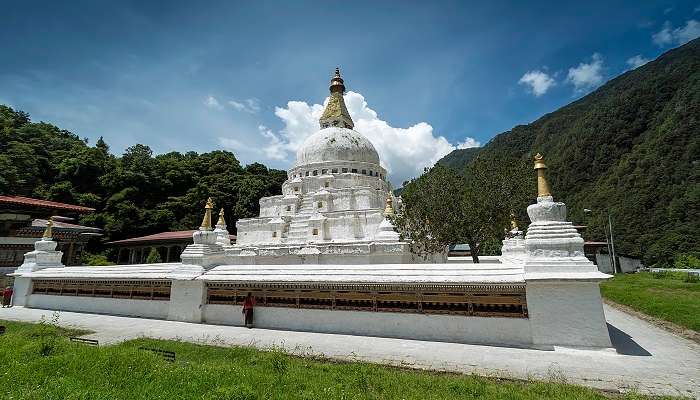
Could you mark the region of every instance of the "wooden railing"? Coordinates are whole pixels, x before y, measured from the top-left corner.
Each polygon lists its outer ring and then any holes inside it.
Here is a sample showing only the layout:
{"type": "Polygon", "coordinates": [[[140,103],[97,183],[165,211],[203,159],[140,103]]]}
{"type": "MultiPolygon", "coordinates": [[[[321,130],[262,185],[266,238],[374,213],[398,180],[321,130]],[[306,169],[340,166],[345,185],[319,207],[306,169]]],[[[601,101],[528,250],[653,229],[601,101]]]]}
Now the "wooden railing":
{"type": "Polygon", "coordinates": [[[358,285],[354,290],[351,285],[335,288],[307,288],[281,284],[270,287],[265,284],[255,285],[248,285],[225,283],[207,283],[207,304],[217,304],[240,305],[249,293],[256,298],[256,306],[267,307],[280,307],[381,312],[462,315],[469,316],[527,318],[527,309],[524,285],[486,285],[482,286],[474,285],[464,286],[430,287],[426,285],[415,287],[403,286],[371,288],[366,285],[358,285]]]}
{"type": "Polygon", "coordinates": [[[32,280],[32,294],[86,297],[149,300],[169,300],[171,286],[170,281],[108,281],[86,280],[32,280]]]}

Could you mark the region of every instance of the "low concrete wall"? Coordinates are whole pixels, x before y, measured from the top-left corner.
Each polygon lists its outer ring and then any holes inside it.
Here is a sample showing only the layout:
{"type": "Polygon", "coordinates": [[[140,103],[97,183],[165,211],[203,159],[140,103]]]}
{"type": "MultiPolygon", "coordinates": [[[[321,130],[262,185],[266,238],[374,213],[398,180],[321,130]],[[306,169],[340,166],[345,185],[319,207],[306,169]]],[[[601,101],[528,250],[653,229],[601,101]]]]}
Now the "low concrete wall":
{"type": "Polygon", "coordinates": [[[620,270],[624,273],[635,272],[640,269],[644,267],[643,262],[639,259],[621,256],[619,256],[618,259],[620,270]]]}
{"type": "Polygon", "coordinates": [[[167,319],[170,301],[154,300],[139,300],[89,297],[62,296],[33,294],[27,297],[27,306],[35,308],[104,314],[145,317],[150,318],[167,319]]]}
{"type": "Polygon", "coordinates": [[[596,260],[596,264],[598,268],[599,271],[605,273],[614,273],[612,266],[611,259],[609,255],[607,254],[597,253],[595,256],[596,260]]]}
{"type": "MultiPolygon", "coordinates": [[[[254,313],[255,327],[264,328],[316,332],[401,338],[436,341],[445,341],[461,343],[492,344],[519,346],[528,346],[532,343],[529,320],[524,318],[468,317],[444,315],[429,315],[421,314],[305,309],[266,307],[256,307],[254,313]]],[[[240,306],[210,304],[204,307],[204,322],[209,323],[243,326],[243,317],[240,306]]]]}

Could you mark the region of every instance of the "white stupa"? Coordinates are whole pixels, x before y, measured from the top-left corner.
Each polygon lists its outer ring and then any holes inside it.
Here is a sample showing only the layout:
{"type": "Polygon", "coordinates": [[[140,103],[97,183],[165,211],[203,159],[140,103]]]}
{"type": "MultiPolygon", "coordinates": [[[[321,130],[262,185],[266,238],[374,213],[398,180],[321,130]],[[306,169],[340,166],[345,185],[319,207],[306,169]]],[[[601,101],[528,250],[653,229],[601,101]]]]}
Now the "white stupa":
{"type": "Polygon", "coordinates": [[[343,101],[344,84],[338,70],[331,82],[331,97],[320,120],[321,130],[308,138],[299,151],[281,195],[261,199],[260,217],[238,220],[238,243],[231,245],[222,212],[217,224],[212,228],[213,200],[207,201],[201,226],[193,235],[193,243],[181,253],[181,262],[109,266],[63,266],[50,227],[14,274],[14,305],[34,308],[135,316],[201,323],[242,325],[242,303],[249,294],[256,297],[255,326],[262,328],[503,345],[552,350],[560,346],[603,350],[611,346],[598,284],[608,277],[583,255],[583,240],[567,219],[565,203],[555,202],[545,178],[544,157],[536,155],[534,167],[538,175],[538,201],[527,208],[531,222],[524,237],[514,224],[496,264],[447,263],[438,256],[425,260],[410,253],[410,242],[402,241],[387,217],[393,213],[393,200],[376,149],[354,127],[343,101]]]}
{"type": "MultiPolygon", "coordinates": [[[[386,171],[380,164],[379,155],[370,141],[360,133],[353,130],[354,124],[342,98],[346,87],[338,69],[331,80],[329,100],[319,122],[320,130],[307,138],[297,153],[295,163],[288,172],[288,178],[282,185],[282,195],[262,198],[260,202],[260,214],[257,218],[242,219],[237,222],[237,245],[227,247],[227,259],[233,264],[302,263],[396,263],[417,262],[422,259],[411,254],[408,241],[401,241],[385,215],[394,211],[386,207],[393,199],[386,177],[386,171]]],[[[444,253],[425,261],[444,261],[444,253]]]]}

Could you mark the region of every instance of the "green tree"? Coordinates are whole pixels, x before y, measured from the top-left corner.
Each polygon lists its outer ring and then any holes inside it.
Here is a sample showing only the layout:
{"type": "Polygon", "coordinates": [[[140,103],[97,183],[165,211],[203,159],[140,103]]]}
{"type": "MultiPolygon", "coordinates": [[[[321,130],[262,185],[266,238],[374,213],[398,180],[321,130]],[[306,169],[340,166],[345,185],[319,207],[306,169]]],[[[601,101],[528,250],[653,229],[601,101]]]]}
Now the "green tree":
{"type": "Polygon", "coordinates": [[[404,187],[402,194],[403,211],[394,218],[394,222],[402,236],[412,239],[412,251],[423,255],[444,250],[447,245],[459,243],[469,243],[473,261],[478,264],[482,248],[490,241],[500,240],[509,224],[513,212],[525,209],[528,202],[528,188],[534,187],[532,175],[523,162],[510,159],[495,158],[487,159],[477,159],[462,176],[451,169],[438,164],[404,187]]]}
{"type": "Polygon", "coordinates": [[[95,266],[103,266],[114,265],[114,263],[110,262],[105,254],[97,254],[85,253],[82,257],[82,262],[84,265],[95,266]]]}
{"type": "Polygon", "coordinates": [[[155,263],[161,263],[162,259],[160,254],[157,250],[156,248],[152,247],[146,259],[146,263],[152,264],[155,263]]]}
{"type": "Polygon", "coordinates": [[[401,196],[403,206],[401,211],[392,219],[402,238],[412,240],[411,249],[414,253],[424,256],[444,251],[449,244],[462,243],[466,238],[465,233],[468,228],[464,224],[462,201],[463,192],[466,182],[464,178],[448,168],[437,164],[419,177],[412,180],[404,186],[401,196]]]}

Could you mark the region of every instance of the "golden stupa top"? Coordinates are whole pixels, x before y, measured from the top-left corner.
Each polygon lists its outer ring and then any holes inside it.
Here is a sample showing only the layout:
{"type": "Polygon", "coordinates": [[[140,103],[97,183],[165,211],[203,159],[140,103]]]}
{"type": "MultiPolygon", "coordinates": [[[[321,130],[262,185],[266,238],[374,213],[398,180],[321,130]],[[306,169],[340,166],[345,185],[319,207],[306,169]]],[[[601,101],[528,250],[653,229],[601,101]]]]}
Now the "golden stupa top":
{"type": "Polygon", "coordinates": [[[224,217],[224,208],[221,208],[219,213],[219,217],[218,220],[217,225],[226,225],[224,217]]]}
{"type": "Polygon", "coordinates": [[[534,158],[534,168],[537,172],[538,193],[538,197],[544,197],[551,196],[550,188],[545,176],[545,169],[547,169],[544,158],[540,153],[537,153],[534,158]]]}
{"type": "Polygon", "coordinates": [[[393,216],[394,214],[393,201],[391,194],[388,194],[386,200],[386,204],[384,212],[385,217],[393,216]]]}
{"type": "Polygon", "coordinates": [[[343,99],[343,95],[345,91],[344,81],[341,77],[339,68],[336,68],[334,77],[331,79],[331,83],[329,88],[330,92],[329,100],[319,121],[321,129],[334,126],[353,129],[354,125],[343,99]]]}
{"type": "Polygon", "coordinates": [[[511,229],[512,231],[516,231],[519,229],[517,224],[516,217],[514,212],[511,212],[510,216],[511,218],[511,229]]]}
{"type": "Polygon", "coordinates": [[[534,157],[535,162],[534,163],[534,169],[545,169],[547,168],[544,161],[544,157],[539,153],[537,153],[534,157]]]}
{"type": "Polygon", "coordinates": [[[53,218],[51,217],[47,220],[46,227],[42,237],[44,238],[51,239],[52,237],[53,218]]]}
{"type": "Polygon", "coordinates": [[[203,218],[202,223],[200,227],[200,230],[211,230],[212,226],[211,225],[211,217],[213,206],[213,202],[210,196],[207,200],[205,207],[205,214],[203,218]]]}

